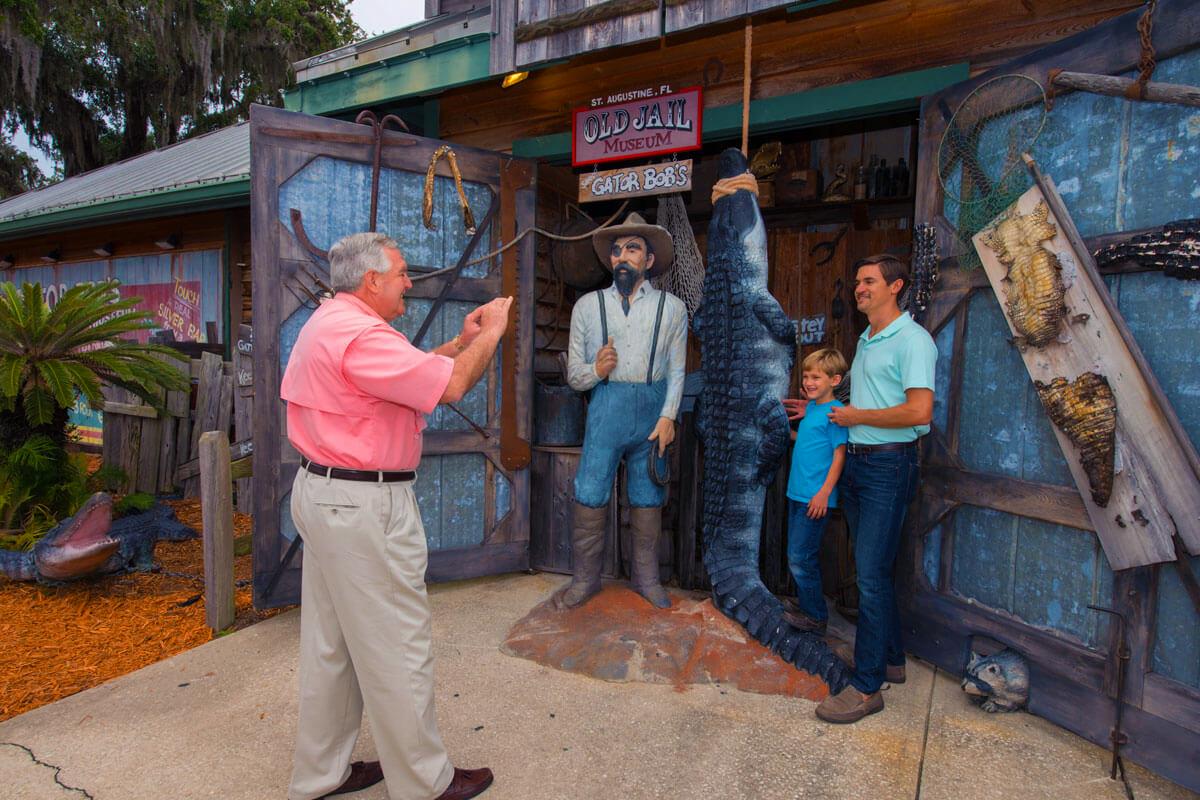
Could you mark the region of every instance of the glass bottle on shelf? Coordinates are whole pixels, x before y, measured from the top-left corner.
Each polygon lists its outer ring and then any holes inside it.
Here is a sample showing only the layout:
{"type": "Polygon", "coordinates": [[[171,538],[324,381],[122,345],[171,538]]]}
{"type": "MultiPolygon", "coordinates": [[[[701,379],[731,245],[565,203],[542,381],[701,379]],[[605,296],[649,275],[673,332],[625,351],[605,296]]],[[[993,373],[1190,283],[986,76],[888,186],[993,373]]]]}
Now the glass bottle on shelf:
{"type": "Polygon", "coordinates": [[[857,168],[856,175],[853,187],[853,198],[856,200],[864,200],[867,196],[867,171],[865,166],[861,164],[857,168]]]}
{"type": "Polygon", "coordinates": [[[866,175],[867,193],[868,198],[873,198],[877,195],[876,188],[876,183],[879,167],[879,158],[877,154],[871,153],[866,175]]]}
{"type": "Polygon", "coordinates": [[[887,164],[887,159],[882,157],[876,174],[875,187],[875,197],[886,197],[890,195],[890,170],[887,164]]]}

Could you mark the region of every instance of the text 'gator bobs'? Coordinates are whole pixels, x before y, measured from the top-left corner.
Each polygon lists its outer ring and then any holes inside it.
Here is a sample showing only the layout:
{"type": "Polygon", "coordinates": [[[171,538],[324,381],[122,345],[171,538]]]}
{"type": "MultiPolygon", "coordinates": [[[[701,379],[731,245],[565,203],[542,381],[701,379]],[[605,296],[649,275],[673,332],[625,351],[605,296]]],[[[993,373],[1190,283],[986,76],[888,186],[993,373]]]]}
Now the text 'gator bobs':
{"type": "MultiPolygon", "coordinates": [[[[848,684],[847,669],[818,635],[796,629],[782,619],[783,605],[763,584],[759,572],[759,547],[765,490],[786,453],[790,440],[788,419],[781,400],[788,387],[795,357],[797,327],[768,291],[767,235],[754,194],[742,189],[715,201],[708,233],[708,255],[702,303],[694,321],[701,348],[705,386],[700,396],[697,424],[704,447],[703,528],[704,563],[712,585],[714,604],[726,615],[742,624],[756,639],[790,663],[823,679],[836,694],[848,684]]],[[[747,161],[738,149],[728,149],[720,156],[719,177],[725,179],[747,172],[747,161]]]]}

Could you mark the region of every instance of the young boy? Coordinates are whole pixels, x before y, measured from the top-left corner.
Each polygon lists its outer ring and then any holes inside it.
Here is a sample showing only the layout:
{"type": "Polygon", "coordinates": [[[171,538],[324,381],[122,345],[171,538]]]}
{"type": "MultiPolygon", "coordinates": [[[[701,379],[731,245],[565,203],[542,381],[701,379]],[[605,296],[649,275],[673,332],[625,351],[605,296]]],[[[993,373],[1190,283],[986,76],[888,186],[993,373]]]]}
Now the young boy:
{"type": "Polygon", "coordinates": [[[788,556],[789,566],[797,587],[797,603],[789,603],[783,617],[799,629],[825,635],[828,615],[823,595],[818,557],[821,542],[828,520],[828,510],[837,506],[837,484],[845,462],[848,429],[830,422],[829,411],[844,405],[834,398],[834,390],[841,382],[849,367],[839,350],[827,348],[812,353],[802,361],[802,392],[807,401],[796,432],[788,488],[788,556]]]}

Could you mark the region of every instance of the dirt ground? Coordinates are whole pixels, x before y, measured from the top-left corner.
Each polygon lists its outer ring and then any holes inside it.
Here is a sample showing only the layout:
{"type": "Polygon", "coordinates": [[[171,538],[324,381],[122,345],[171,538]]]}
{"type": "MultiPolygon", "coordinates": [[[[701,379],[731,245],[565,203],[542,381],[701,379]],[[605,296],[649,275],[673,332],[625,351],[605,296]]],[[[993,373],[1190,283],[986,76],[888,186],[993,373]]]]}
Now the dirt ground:
{"type": "MultiPolygon", "coordinates": [[[[158,542],[155,552],[157,572],[133,573],[86,579],[63,586],[47,586],[0,577],[0,709],[0,721],[89,688],[212,640],[204,620],[202,540],[197,539],[181,542],[158,542]]],[[[252,609],[250,581],[253,573],[250,554],[235,558],[236,601],[236,630],[277,614],[279,610],[259,612],[252,609]]],[[[170,501],[181,521],[200,532],[200,504],[198,499],[170,501]]],[[[235,536],[247,536],[252,530],[252,517],[235,513],[235,536]]]]}

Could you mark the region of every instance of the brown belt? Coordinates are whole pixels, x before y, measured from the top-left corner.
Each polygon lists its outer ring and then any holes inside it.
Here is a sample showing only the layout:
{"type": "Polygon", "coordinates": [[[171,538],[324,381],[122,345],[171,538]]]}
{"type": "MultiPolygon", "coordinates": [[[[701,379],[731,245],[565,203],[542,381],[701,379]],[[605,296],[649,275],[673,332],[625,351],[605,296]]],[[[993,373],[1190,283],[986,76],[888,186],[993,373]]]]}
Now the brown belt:
{"type": "Polygon", "coordinates": [[[916,441],[911,442],[868,445],[852,443],[847,443],[847,454],[866,454],[874,452],[897,451],[905,450],[916,447],[916,441]]]}
{"type": "Polygon", "coordinates": [[[311,473],[336,479],[367,482],[404,482],[416,480],[416,472],[411,470],[401,471],[360,470],[332,467],[328,467],[312,462],[306,458],[302,458],[300,462],[302,468],[311,473]]]}

